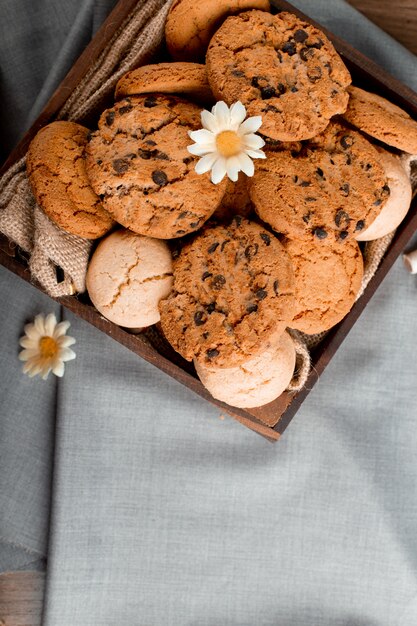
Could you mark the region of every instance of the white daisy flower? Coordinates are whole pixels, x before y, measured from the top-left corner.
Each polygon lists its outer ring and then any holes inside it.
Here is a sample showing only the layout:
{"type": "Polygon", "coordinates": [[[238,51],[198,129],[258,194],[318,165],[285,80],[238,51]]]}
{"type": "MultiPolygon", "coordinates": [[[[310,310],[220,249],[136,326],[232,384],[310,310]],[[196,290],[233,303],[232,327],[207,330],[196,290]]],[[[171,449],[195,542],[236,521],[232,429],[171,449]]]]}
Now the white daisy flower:
{"type": "Polygon", "coordinates": [[[65,334],[71,324],[66,321],[58,323],[54,314],[50,314],[45,317],[42,313],[35,317],[34,322],[24,326],[25,334],[19,341],[20,345],[24,348],[19,354],[19,359],[25,362],[23,366],[23,373],[28,374],[31,378],[39,373],[44,381],[51,370],[57,377],[62,377],[65,369],[64,363],[75,358],[76,354],[69,347],[77,341],[73,338],[65,334]]]}
{"type": "Polygon", "coordinates": [[[262,124],[261,116],[249,117],[245,122],[246,110],[243,104],[239,101],[235,103],[229,108],[224,101],[218,101],[211,111],[203,110],[201,114],[203,129],[189,132],[189,136],[196,143],[188,147],[189,153],[202,157],[195,166],[195,170],[199,175],[211,171],[211,179],[214,184],[220,183],[226,174],[233,182],[237,181],[239,171],[243,171],[248,176],[254,176],[254,165],[252,159],[267,157],[261,149],[265,143],[261,137],[255,134],[262,124]]]}

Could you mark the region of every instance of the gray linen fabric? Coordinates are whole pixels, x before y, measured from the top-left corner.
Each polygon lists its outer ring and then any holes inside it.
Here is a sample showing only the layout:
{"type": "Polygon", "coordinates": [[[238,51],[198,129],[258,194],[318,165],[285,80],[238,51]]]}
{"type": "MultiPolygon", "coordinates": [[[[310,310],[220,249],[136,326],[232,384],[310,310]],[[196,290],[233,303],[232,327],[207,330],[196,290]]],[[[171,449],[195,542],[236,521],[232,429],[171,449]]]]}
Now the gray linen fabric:
{"type": "MultiPolygon", "coordinates": [[[[78,359],[68,364],[64,379],[57,384],[26,380],[13,359],[25,317],[54,306],[31,288],[2,270],[1,339],[5,356],[1,379],[2,395],[16,425],[24,424],[24,411],[30,413],[32,429],[50,432],[55,415],[47,401],[48,389],[56,401],[55,455],[44,626],[277,626],[408,626],[417,623],[417,361],[417,281],[406,273],[398,261],[278,444],[273,446],[228,418],[220,420],[218,411],[87,324],[67,313],[78,359]],[[33,411],[23,404],[25,385],[34,394],[33,411]]],[[[341,1],[296,1],[298,6],[358,46],[417,90],[417,60],[341,1]]],[[[44,526],[33,527],[38,537],[29,535],[33,523],[19,504],[15,520],[10,513],[6,521],[14,542],[42,549],[44,526]]],[[[40,449],[27,446],[16,466],[21,467],[23,456],[33,462],[40,449]]],[[[32,489],[22,468],[21,473],[30,494],[32,489]]],[[[9,472],[14,459],[2,467],[9,472]]],[[[42,513],[33,496],[32,506],[42,513]]],[[[5,478],[6,496],[11,495],[5,478]]]]}

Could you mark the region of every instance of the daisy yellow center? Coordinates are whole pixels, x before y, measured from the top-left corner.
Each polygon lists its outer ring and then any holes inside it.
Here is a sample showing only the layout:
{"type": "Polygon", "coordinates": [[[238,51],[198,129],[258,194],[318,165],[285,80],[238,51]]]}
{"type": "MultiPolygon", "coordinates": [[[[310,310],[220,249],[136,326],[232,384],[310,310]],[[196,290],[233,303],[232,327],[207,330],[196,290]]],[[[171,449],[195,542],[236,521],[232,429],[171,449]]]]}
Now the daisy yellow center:
{"type": "Polygon", "coordinates": [[[227,130],[219,133],[216,137],[216,146],[218,151],[221,155],[225,157],[229,157],[237,155],[241,150],[242,143],[241,139],[237,133],[231,130],[227,130]]]}
{"type": "Polygon", "coordinates": [[[52,337],[46,336],[42,336],[39,341],[39,350],[42,358],[48,359],[55,357],[58,351],[58,346],[56,341],[52,337]]]}

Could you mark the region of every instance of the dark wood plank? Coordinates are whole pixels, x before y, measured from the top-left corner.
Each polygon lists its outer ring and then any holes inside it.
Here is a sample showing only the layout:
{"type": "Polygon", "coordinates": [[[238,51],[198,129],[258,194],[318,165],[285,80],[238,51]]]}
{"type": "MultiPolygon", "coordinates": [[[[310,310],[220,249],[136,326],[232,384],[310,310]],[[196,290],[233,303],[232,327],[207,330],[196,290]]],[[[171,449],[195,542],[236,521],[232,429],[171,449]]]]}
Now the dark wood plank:
{"type": "Polygon", "coordinates": [[[0,626],[40,626],[42,613],[45,581],[45,574],[41,572],[32,571],[34,572],[11,572],[0,575],[0,626]]]}

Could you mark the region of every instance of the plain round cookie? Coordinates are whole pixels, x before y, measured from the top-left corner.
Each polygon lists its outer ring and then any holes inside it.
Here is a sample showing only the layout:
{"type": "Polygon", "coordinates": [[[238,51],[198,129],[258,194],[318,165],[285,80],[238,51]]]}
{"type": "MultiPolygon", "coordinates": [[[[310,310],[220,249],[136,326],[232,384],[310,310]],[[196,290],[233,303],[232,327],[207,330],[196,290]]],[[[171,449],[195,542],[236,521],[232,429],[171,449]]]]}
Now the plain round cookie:
{"type": "Polygon", "coordinates": [[[380,156],[380,162],[384,169],[387,178],[390,191],[389,198],[379,214],[367,229],[356,234],[355,238],[359,241],[371,241],[385,236],[397,228],[404,218],[409,210],[412,198],[412,187],[410,177],[399,157],[381,149],[377,149],[380,156]]]}
{"type": "Polygon", "coordinates": [[[314,334],[326,331],[343,319],[353,305],[360,288],[363,275],[363,259],[359,246],[355,240],[348,240],[340,242],[326,242],[318,246],[315,238],[311,237],[303,240],[285,240],[283,244],[292,261],[295,275],[296,311],[290,327],[309,334],[314,334]]]}
{"type": "Polygon", "coordinates": [[[106,209],[120,224],[139,234],[164,239],[180,237],[200,228],[220,204],[226,188],[226,180],[216,186],[211,182],[209,173],[198,175],[193,168],[198,158],[189,154],[187,147],[192,143],[187,132],[201,127],[200,108],[194,104],[169,95],[143,95],[122,100],[101,115],[98,127],[86,149],[87,172],[93,188],[100,196],[106,209]]]}
{"type": "Polygon", "coordinates": [[[229,225],[221,225],[211,228],[207,227],[183,248],[179,256],[174,262],[174,287],[169,297],[160,303],[161,323],[164,334],[175,350],[188,360],[196,359],[199,363],[220,367],[233,367],[260,353],[272,338],[281,334],[292,319],[294,308],[294,279],[292,265],[288,255],[278,240],[259,225],[236,216],[229,225]]]}
{"type": "Polygon", "coordinates": [[[417,154],[417,121],[413,120],[404,110],[378,95],[353,86],[349,86],[350,97],[347,109],[343,115],[344,119],[367,134],[390,146],[411,154],[417,154]]]}
{"type": "Polygon", "coordinates": [[[226,17],[249,9],[258,9],[266,11],[270,10],[269,0],[212,0],[200,2],[193,0],[175,0],[171,7],[166,21],[165,32],[167,48],[174,60],[185,61],[203,60],[211,37],[226,17]]]}
{"type": "Polygon", "coordinates": [[[260,354],[246,361],[242,365],[231,368],[217,368],[203,365],[194,360],[195,367],[200,380],[213,397],[232,406],[240,408],[251,408],[265,405],[271,402],[281,395],[288,386],[293,376],[296,362],[296,353],[293,339],[285,332],[260,354]]]}
{"type": "Polygon", "coordinates": [[[76,123],[65,121],[56,121],[42,128],[31,142],[27,155],[27,171],[30,184],[37,203],[54,223],[67,232],[85,238],[94,239],[102,236],[112,228],[113,220],[103,207],[99,197],[95,194],[88,180],[85,168],[84,153],[90,131],[76,123]]]}
{"type": "Polygon", "coordinates": [[[345,112],[349,97],[346,89],[351,81],[350,74],[332,44],[320,30],[292,14],[283,12],[275,15],[259,11],[251,11],[227,19],[213,37],[208,48],[206,60],[209,83],[216,99],[223,100],[229,105],[239,100],[245,105],[249,116],[262,116],[261,133],[270,138],[283,141],[291,141],[309,139],[324,130],[333,115],[345,112]]]}
{"type": "Polygon", "coordinates": [[[140,329],[151,325],[159,321],[160,317],[158,306],[160,300],[169,294],[173,282],[171,254],[167,244],[163,241],[135,234],[126,230],[119,230],[109,235],[100,242],[91,259],[87,270],[86,283],[89,296],[96,309],[106,318],[116,324],[129,328],[140,329]]]}
{"type": "Polygon", "coordinates": [[[304,145],[300,151],[285,151],[267,152],[267,158],[258,163],[253,177],[248,180],[249,193],[258,215],[276,231],[292,238],[300,238],[313,234],[320,240],[325,240],[330,233],[343,240],[368,227],[381,211],[389,196],[388,181],[377,151],[373,145],[357,131],[353,130],[338,122],[331,122],[323,133],[304,145]]]}
{"type": "Polygon", "coordinates": [[[205,102],[214,100],[208,82],[206,68],[204,64],[182,62],[161,63],[143,66],[127,73],[117,82],[115,93],[115,100],[128,96],[152,93],[165,93],[182,95],[205,102]]]}

